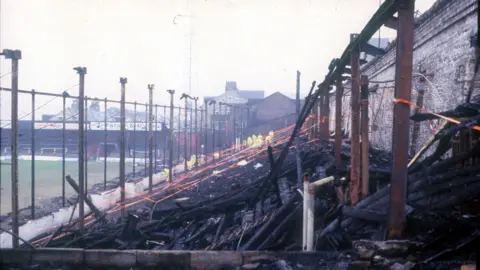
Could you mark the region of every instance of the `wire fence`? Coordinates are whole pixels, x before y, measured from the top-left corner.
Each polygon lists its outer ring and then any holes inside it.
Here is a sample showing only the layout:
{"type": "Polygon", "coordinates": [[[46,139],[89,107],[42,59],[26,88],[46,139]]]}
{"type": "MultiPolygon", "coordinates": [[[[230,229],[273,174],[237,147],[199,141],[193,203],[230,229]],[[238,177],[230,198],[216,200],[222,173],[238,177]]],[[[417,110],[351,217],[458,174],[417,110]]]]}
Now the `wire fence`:
{"type": "MultiPolygon", "coordinates": [[[[171,106],[152,104],[152,116],[149,117],[149,103],[125,102],[125,149],[120,149],[121,123],[120,101],[89,97],[85,97],[84,124],[84,176],[85,190],[106,190],[118,185],[121,160],[121,151],[125,152],[125,174],[127,180],[148,177],[149,157],[149,138],[152,138],[152,156],[153,174],[161,173],[168,169],[170,157],[174,164],[184,164],[186,160],[196,159],[200,160],[206,155],[246,141],[247,137],[253,134],[265,134],[277,127],[290,126],[295,120],[296,114],[289,114],[265,121],[253,121],[253,115],[249,108],[243,105],[224,104],[201,106],[173,106],[172,124],[170,121],[171,106]],[[172,133],[172,158],[169,153],[169,137],[172,133]]],[[[74,179],[79,176],[79,142],[80,138],[79,115],[79,97],[69,95],[67,90],[60,94],[49,93],[34,91],[18,90],[20,115],[18,119],[19,207],[24,213],[29,212],[28,218],[35,219],[35,209],[45,207],[45,202],[50,202],[53,197],[57,197],[62,206],[68,206],[77,194],[71,186],[64,180],[68,174],[74,179]],[[44,111],[58,111],[53,114],[45,114],[44,111]]],[[[5,119],[5,112],[4,119],[0,120],[0,187],[2,191],[0,198],[0,216],[11,211],[12,194],[11,189],[11,164],[12,144],[11,119],[5,119]]],[[[3,106],[11,102],[11,88],[1,88],[3,106]]]]}
{"type": "MultiPolygon", "coordinates": [[[[63,206],[67,205],[70,196],[76,195],[74,191],[65,181],[65,175],[71,175],[74,179],[78,176],[79,148],[79,97],[70,96],[67,91],[58,94],[19,90],[18,147],[19,173],[19,208],[31,207],[33,210],[42,199],[59,196],[63,206]],[[55,114],[40,114],[45,111],[55,111],[55,114]]],[[[152,141],[153,174],[161,172],[168,166],[168,161],[171,157],[176,164],[185,159],[183,148],[186,149],[187,159],[214,151],[214,142],[207,143],[214,129],[202,118],[205,114],[205,108],[191,108],[173,107],[173,123],[170,123],[170,106],[152,104],[152,117],[149,117],[149,103],[125,102],[125,150],[126,177],[132,179],[148,176],[149,150],[148,141],[151,135],[152,141]],[[169,157],[169,134],[172,133],[172,147],[178,149],[169,157]]],[[[118,181],[121,148],[120,143],[121,132],[120,101],[85,97],[84,130],[85,188],[105,190],[114,182],[118,181]]],[[[0,174],[1,204],[0,215],[11,211],[11,166],[12,142],[11,119],[5,119],[7,115],[3,113],[4,119],[0,119],[0,152],[1,170],[0,174]]],[[[2,107],[6,108],[11,101],[11,89],[2,88],[2,107]]],[[[223,145],[222,137],[218,136],[217,147],[223,145]]],[[[31,218],[35,218],[34,210],[31,218]]]]}

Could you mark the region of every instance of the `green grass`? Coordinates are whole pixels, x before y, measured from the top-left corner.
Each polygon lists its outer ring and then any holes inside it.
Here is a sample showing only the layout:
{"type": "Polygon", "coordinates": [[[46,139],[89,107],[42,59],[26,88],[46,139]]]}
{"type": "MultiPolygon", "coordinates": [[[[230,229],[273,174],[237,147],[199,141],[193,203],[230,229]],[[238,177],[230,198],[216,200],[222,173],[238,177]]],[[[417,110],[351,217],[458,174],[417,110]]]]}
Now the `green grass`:
{"type": "MultiPolygon", "coordinates": [[[[36,203],[43,199],[56,196],[61,196],[62,192],[62,162],[52,161],[35,161],[35,199],[36,203]]],[[[31,169],[31,161],[19,160],[19,207],[23,208],[31,205],[31,188],[32,184],[31,169]]],[[[6,164],[11,161],[5,160],[1,168],[1,183],[0,214],[11,212],[11,166],[6,164]]],[[[104,182],[104,166],[103,162],[90,161],[88,164],[88,187],[89,189],[95,184],[104,182]]],[[[71,176],[74,180],[78,180],[78,163],[69,161],[65,165],[65,174],[71,176]]],[[[107,181],[119,176],[119,163],[107,163],[107,181]]],[[[66,181],[65,184],[65,190],[67,198],[75,193],[66,181]]],[[[127,164],[126,173],[133,171],[132,165],[127,164]]]]}

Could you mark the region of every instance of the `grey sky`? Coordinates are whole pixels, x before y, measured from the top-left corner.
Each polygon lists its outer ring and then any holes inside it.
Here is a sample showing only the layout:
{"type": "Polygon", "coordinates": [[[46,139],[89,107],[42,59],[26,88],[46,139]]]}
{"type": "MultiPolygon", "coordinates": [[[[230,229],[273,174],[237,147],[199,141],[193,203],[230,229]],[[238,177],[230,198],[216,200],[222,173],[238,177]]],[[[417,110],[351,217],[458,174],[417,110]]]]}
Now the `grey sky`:
{"type": "MultiPolygon", "coordinates": [[[[0,48],[21,49],[23,54],[19,70],[19,88],[59,93],[77,83],[78,77],[72,68],[79,65],[87,67],[86,92],[87,96],[119,98],[119,76],[128,77],[127,100],[146,102],[148,94],[147,85],[153,83],[156,87],[154,103],[166,104],[168,96],[165,90],[172,87],[179,93],[188,91],[189,17],[180,17],[173,23],[176,14],[188,15],[187,0],[0,0],[1,6],[0,48]]],[[[265,90],[267,95],[276,91],[295,92],[295,70],[302,70],[302,95],[307,92],[311,81],[323,78],[331,58],[338,57],[348,43],[350,33],[359,32],[379,6],[378,0],[192,0],[194,34],[192,68],[192,94],[198,96],[221,94],[226,80],[236,80],[241,90],[265,90]]],[[[8,93],[2,93],[2,119],[9,119],[10,99],[8,93]]],[[[435,0],[417,0],[416,9],[423,13],[433,4],[435,0]]],[[[2,58],[0,76],[10,72],[10,61],[2,58]]],[[[19,115],[30,112],[29,98],[24,97],[19,115]]],[[[58,112],[60,103],[56,101],[45,107],[46,112],[58,112]]],[[[382,27],[382,37],[395,37],[395,32],[382,27]]],[[[9,74],[1,79],[1,86],[10,87],[10,78],[9,74]]],[[[75,96],[79,92],[76,86],[68,91],[75,96]]],[[[38,98],[38,106],[50,98],[38,98]]]]}

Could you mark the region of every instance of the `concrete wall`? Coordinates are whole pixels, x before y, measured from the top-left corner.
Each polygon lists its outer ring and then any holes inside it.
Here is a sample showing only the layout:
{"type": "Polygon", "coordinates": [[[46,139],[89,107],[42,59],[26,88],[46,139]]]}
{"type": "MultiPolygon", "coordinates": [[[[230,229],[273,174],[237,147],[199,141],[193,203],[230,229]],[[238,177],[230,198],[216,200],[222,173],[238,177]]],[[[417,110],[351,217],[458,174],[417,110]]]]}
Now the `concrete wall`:
{"type": "MultiPolygon", "coordinates": [[[[465,101],[467,91],[473,80],[473,75],[475,50],[470,44],[470,37],[477,32],[477,13],[478,5],[476,0],[438,0],[431,9],[416,19],[417,25],[414,36],[413,70],[414,70],[412,97],[412,101],[416,101],[417,95],[416,91],[420,86],[418,71],[425,68],[427,74],[431,74],[426,83],[424,99],[424,107],[431,111],[439,112],[452,109],[465,101]]],[[[370,131],[370,140],[373,146],[387,150],[391,150],[392,140],[393,106],[393,96],[394,82],[379,83],[380,82],[394,80],[395,72],[395,46],[394,42],[385,55],[374,59],[362,67],[362,74],[369,76],[370,81],[378,81],[370,84],[370,88],[376,84],[380,87],[377,92],[370,95],[369,101],[370,131]]],[[[430,123],[422,122],[420,136],[417,149],[422,146],[440,124],[435,121],[430,123]]],[[[350,130],[350,108],[349,91],[350,85],[346,85],[345,92],[347,96],[342,100],[343,126],[350,130]]],[[[331,114],[335,113],[335,98],[331,98],[331,114]]],[[[480,93],[477,87],[472,96],[480,93]]],[[[334,130],[334,124],[332,120],[330,128],[334,130]]]]}

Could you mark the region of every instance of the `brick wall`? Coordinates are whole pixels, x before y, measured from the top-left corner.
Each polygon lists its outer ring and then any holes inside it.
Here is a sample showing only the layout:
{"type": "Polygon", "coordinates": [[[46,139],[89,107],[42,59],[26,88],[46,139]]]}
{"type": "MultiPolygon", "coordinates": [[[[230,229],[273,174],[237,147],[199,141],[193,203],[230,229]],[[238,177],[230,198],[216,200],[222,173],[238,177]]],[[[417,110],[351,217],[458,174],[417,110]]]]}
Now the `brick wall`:
{"type": "MultiPolygon", "coordinates": [[[[414,36],[413,73],[413,80],[412,101],[416,100],[418,92],[416,92],[421,86],[419,73],[420,69],[424,69],[428,75],[424,88],[424,107],[432,111],[439,112],[451,109],[464,102],[470,85],[473,81],[473,75],[475,51],[470,44],[470,36],[477,32],[477,12],[478,6],[476,0],[438,0],[431,9],[416,20],[417,24],[414,36]]],[[[394,80],[395,72],[395,46],[394,41],[386,54],[381,57],[377,57],[362,67],[362,74],[369,76],[370,81],[377,81],[371,83],[370,88],[377,84],[379,87],[376,93],[372,93],[369,98],[370,140],[373,146],[387,150],[391,150],[392,140],[393,106],[393,82],[383,82],[394,80]]],[[[422,122],[418,147],[422,146],[440,124],[435,121],[430,123],[422,122]]],[[[350,108],[349,91],[350,85],[346,85],[345,93],[348,95],[343,99],[342,111],[343,115],[343,125],[348,131],[350,128],[350,108]]],[[[335,113],[335,98],[331,98],[331,114],[335,113]]],[[[473,96],[480,93],[478,86],[474,91],[473,96]]],[[[334,130],[334,124],[332,120],[330,128],[334,130]]]]}
{"type": "Polygon", "coordinates": [[[295,101],[278,92],[276,92],[254,106],[255,115],[248,130],[248,134],[265,134],[271,131],[281,129],[295,123],[297,116],[295,115],[296,109],[295,101]]]}

